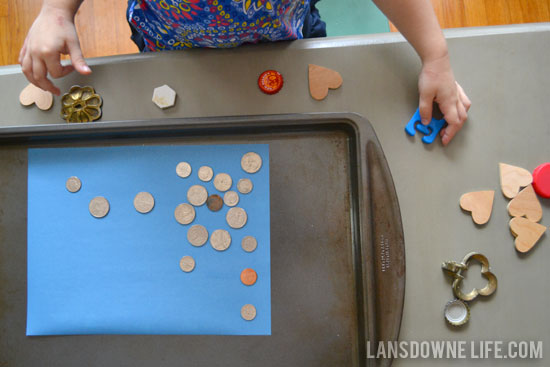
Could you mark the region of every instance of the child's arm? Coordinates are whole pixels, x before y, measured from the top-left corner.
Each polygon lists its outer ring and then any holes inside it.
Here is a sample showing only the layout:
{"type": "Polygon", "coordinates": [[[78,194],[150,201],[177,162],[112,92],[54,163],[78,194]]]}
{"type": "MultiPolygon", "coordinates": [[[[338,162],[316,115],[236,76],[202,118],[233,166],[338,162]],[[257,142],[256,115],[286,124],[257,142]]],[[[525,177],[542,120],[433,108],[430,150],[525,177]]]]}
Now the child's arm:
{"type": "Polygon", "coordinates": [[[372,0],[395,25],[415,49],[422,61],[422,70],[419,77],[419,89],[420,97],[419,106],[422,122],[428,124],[431,118],[433,100],[437,102],[449,125],[441,131],[443,145],[447,145],[462,126],[467,118],[467,112],[470,107],[471,103],[463,90],[455,80],[450,64],[447,46],[431,4],[429,0],[372,0]]]}
{"type": "Polygon", "coordinates": [[[90,74],[91,72],[83,57],[74,23],[74,17],[78,8],[83,0],[44,0],[41,11],[29,31],[19,56],[19,62],[25,75],[29,81],[43,89],[59,95],[60,91],[48,78],[48,71],[52,78],[59,78],[64,76],[76,69],[80,74],[90,74]],[[60,54],[70,54],[72,65],[62,66],[60,62],[60,54]]]}

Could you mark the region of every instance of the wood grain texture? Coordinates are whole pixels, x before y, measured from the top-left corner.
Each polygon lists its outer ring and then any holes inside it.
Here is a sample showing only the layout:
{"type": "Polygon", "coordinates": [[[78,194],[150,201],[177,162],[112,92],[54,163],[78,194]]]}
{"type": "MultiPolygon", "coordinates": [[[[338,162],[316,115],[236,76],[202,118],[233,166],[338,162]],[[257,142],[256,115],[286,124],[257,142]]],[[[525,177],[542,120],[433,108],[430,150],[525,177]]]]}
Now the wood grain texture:
{"type": "MultiPolygon", "coordinates": [[[[550,22],[550,0],[431,0],[437,17],[442,28],[472,27],[523,23],[546,22],[550,22]]],[[[390,23],[390,29],[395,32],[397,30],[394,25],[390,23]]]]}

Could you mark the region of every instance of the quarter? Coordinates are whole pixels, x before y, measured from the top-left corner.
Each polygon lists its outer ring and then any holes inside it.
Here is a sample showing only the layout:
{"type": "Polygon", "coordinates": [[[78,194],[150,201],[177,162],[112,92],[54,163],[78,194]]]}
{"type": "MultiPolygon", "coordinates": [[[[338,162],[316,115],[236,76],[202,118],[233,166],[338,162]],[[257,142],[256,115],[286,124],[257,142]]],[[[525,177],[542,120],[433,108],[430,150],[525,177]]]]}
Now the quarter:
{"type": "Polygon", "coordinates": [[[241,179],[238,181],[237,188],[239,192],[243,194],[247,194],[251,192],[253,188],[253,185],[251,180],[247,178],[243,179],[241,179]]]}
{"type": "Polygon", "coordinates": [[[74,176],[70,177],[69,177],[66,182],[66,188],[69,192],[74,193],[78,192],[81,188],[81,182],[79,178],[74,176]]]}
{"type": "Polygon", "coordinates": [[[206,188],[200,185],[194,185],[189,188],[189,189],[187,193],[187,198],[190,204],[194,205],[195,206],[200,206],[204,204],[206,202],[208,195],[206,188]]]}
{"type": "Polygon", "coordinates": [[[254,152],[249,152],[245,154],[244,154],[241,160],[241,166],[244,171],[251,174],[255,173],[259,171],[262,165],[262,161],[261,156],[254,152]]]}
{"type": "Polygon", "coordinates": [[[91,215],[97,218],[102,218],[106,216],[110,209],[110,207],[109,203],[106,198],[99,196],[94,198],[90,201],[89,208],[91,215]]]}
{"type": "Polygon", "coordinates": [[[239,196],[237,192],[233,191],[226,191],[224,195],[224,202],[226,206],[232,207],[237,205],[239,201],[239,196]]]}
{"type": "Polygon", "coordinates": [[[176,207],[174,214],[175,218],[180,224],[185,225],[189,224],[190,223],[194,220],[195,216],[195,209],[191,205],[186,203],[182,203],[176,207]]]}
{"type": "Polygon", "coordinates": [[[230,189],[232,185],[232,181],[231,176],[225,173],[220,173],[215,176],[214,180],[214,184],[215,188],[219,191],[224,192],[230,189]]]}
{"type": "Polygon", "coordinates": [[[210,237],[210,242],[213,248],[218,251],[223,251],[230,247],[231,242],[231,238],[230,234],[226,230],[218,229],[213,232],[210,237]]]}
{"type": "Polygon", "coordinates": [[[207,166],[202,166],[199,168],[198,175],[199,179],[202,181],[207,182],[211,180],[213,176],[213,171],[211,167],[207,166]]]}
{"type": "Polygon", "coordinates": [[[186,178],[191,174],[192,170],[192,169],[189,163],[185,162],[180,162],[176,167],[176,171],[177,175],[183,178],[186,178]]]}
{"type": "Polygon", "coordinates": [[[238,229],[242,228],[246,223],[247,221],[247,214],[245,210],[241,208],[237,207],[234,207],[229,209],[226,215],[226,220],[228,224],[231,228],[238,229]]]}
{"type": "Polygon", "coordinates": [[[207,229],[203,226],[198,224],[190,227],[187,233],[187,238],[190,243],[194,246],[198,247],[202,246],[207,242],[208,238],[208,233],[207,229]]]}
{"type": "Polygon", "coordinates": [[[134,206],[137,211],[144,214],[149,213],[153,208],[155,204],[154,198],[150,193],[146,192],[140,192],[135,196],[134,201],[134,206]]]}

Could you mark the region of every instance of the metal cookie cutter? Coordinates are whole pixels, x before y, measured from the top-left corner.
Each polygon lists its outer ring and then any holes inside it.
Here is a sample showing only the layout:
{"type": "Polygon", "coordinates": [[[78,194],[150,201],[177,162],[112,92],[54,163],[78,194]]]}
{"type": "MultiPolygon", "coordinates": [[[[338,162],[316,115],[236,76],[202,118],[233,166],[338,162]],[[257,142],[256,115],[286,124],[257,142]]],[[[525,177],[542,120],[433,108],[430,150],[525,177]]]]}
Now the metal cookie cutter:
{"type": "Polygon", "coordinates": [[[472,301],[479,295],[484,296],[488,296],[495,292],[497,285],[497,278],[490,270],[490,266],[488,260],[483,254],[472,252],[465,256],[461,263],[450,261],[445,262],[442,264],[442,268],[446,273],[454,278],[452,285],[454,295],[459,299],[465,301],[472,301]],[[470,292],[466,294],[462,292],[461,287],[464,277],[461,272],[467,270],[471,260],[477,260],[481,265],[481,274],[488,280],[488,284],[484,288],[480,289],[475,288],[470,292]]]}
{"type": "Polygon", "coordinates": [[[61,117],[70,123],[73,122],[91,122],[100,118],[102,113],[101,106],[103,101],[99,94],[96,93],[93,87],[88,86],[82,87],[77,85],[70,88],[69,92],[63,95],[62,102],[61,117]]]}

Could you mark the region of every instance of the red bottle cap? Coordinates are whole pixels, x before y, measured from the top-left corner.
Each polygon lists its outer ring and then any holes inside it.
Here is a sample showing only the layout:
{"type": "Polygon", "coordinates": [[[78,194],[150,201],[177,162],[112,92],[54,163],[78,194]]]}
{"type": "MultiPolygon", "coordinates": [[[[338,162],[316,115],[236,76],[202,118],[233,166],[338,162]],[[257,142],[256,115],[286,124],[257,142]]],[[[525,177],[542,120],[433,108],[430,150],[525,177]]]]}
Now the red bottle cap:
{"type": "Polygon", "coordinates": [[[258,86],[264,93],[269,94],[274,94],[280,91],[283,85],[283,79],[282,75],[278,72],[274,70],[267,70],[260,75],[258,79],[258,86]]]}
{"type": "Polygon", "coordinates": [[[534,169],[533,174],[533,187],[537,194],[542,197],[546,198],[550,198],[550,163],[543,163],[534,169]]]}

